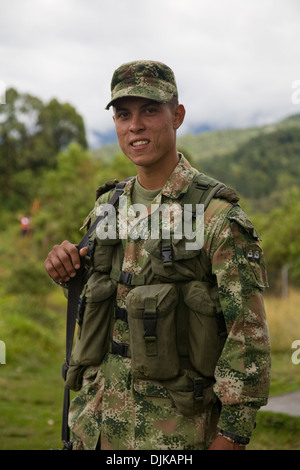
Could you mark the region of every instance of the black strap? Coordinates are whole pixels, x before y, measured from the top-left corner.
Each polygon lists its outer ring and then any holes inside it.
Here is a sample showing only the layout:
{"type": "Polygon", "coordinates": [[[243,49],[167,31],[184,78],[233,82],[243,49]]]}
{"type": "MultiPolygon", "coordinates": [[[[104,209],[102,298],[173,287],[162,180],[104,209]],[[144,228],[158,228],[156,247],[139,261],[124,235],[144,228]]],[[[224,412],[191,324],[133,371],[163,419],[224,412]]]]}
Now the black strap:
{"type": "MultiPolygon", "coordinates": [[[[66,333],[66,354],[65,363],[62,367],[62,375],[65,381],[69,365],[73,344],[77,313],[78,309],[80,294],[82,286],[82,276],[84,268],[84,260],[81,259],[81,265],[75,277],[70,279],[69,283],[68,294],[67,314],[66,333]]],[[[116,203],[123,192],[125,185],[132,177],[130,177],[116,185],[114,194],[104,209],[104,210],[97,218],[77,246],[78,251],[89,243],[89,236],[96,228],[99,222],[106,217],[111,207],[116,203]]],[[[70,448],[70,430],[68,424],[68,416],[70,400],[70,391],[65,386],[64,393],[62,423],[62,440],[65,448],[70,448]]]]}
{"type": "Polygon", "coordinates": [[[124,321],[127,322],[128,322],[128,315],[127,310],[126,308],[122,308],[118,306],[115,306],[114,312],[115,314],[115,319],[119,319],[124,321]]]}
{"type": "Polygon", "coordinates": [[[125,343],[118,343],[114,341],[112,341],[111,344],[111,353],[119,355],[123,357],[130,357],[128,354],[129,345],[125,343]]]}

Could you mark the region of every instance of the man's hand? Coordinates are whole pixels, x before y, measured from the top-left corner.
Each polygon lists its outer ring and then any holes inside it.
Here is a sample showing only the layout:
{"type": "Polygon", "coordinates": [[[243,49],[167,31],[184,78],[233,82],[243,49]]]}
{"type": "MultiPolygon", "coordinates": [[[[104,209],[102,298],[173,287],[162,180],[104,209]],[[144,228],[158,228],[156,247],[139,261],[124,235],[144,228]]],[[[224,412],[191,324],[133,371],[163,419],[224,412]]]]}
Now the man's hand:
{"type": "Polygon", "coordinates": [[[245,450],[245,446],[242,446],[237,443],[231,443],[221,436],[217,436],[217,437],[212,443],[208,450],[245,450]]]}
{"type": "Polygon", "coordinates": [[[52,279],[57,282],[66,282],[70,280],[70,278],[75,276],[77,271],[80,267],[81,262],[79,257],[85,257],[87,254],[87,247],[82,248],[79,253],[76,246],[68,241],[66,240],[60,244],[62,245],[55,245],[48,255],[44,263],[45,268],[47,272],[52,279]]]}

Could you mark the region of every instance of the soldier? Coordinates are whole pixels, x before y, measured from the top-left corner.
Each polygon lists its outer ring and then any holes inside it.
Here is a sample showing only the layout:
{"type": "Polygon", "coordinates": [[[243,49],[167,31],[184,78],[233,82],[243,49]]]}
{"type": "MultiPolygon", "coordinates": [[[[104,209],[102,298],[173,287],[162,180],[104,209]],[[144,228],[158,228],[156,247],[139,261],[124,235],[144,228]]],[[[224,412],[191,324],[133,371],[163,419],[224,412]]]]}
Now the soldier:
{"type": "MultiPolygon", "coordinates": [[[[78,317],[79,329],[68,372],[66,386],[78,392],[70,405],[69,424],[73,434],[73,449],[140,450],[200,449],[241,450],[249,443],[254,427],[257,410],[267,402],[270,376],[270,345],[262,294],[267,285],[265,263],[257,232],[239,205],[235,192],[193,168],[176,147],[176,134],[185,117],[185,107],[178,102],[177,87],[172,69],[161,63],[150,61],[135,61],[121,66],[114,72],[111,84],[111,100],[105,109],[113,108],[113,117],[120,146],[125,155],[136,165],[137,175],[126,183],[118,207],[117,236],[105,238],[99,227],[89,238],[89,246],[78,251],[75,245],[68,241],[54,247],[45,261],[45,268],[54,281],[66,286],[80,265],[80,257],[85,257],[87,281],[83,288],[78,317]],[[204,204],[204,228],[202,245],[187,249],[187,236],[175,237],[175,216],[170,223],[169,237],[161,236],[169,206],[191,209],[195,228],[195,207],[204,204]],[[143,204],[146,210],[139,220],[150,221],[156,211],[163,207],[159,224],[160,236],[151,238],[151,225],[134,237],[138,225],[133,204],[143,204]]],[[[94,220],[103,206],[109,201],[114,189],[109,184],[99,191],[99,196],[86,222],[87,226],[94,220]]]]}

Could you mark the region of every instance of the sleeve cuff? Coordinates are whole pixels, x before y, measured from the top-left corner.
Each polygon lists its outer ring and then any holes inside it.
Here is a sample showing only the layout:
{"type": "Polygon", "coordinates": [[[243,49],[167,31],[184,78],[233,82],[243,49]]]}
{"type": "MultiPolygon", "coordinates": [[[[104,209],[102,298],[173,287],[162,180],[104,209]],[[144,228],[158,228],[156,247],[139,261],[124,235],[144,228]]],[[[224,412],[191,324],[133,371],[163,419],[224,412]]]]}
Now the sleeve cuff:
{"type": "Polygon", "coordinates": [[[255,426],[255,421],[257,412],[259,408],[245,405],[223,405],[218,425],[220,429],[231,434],[245,438],[250,438],[253,430],[255,426]]]}

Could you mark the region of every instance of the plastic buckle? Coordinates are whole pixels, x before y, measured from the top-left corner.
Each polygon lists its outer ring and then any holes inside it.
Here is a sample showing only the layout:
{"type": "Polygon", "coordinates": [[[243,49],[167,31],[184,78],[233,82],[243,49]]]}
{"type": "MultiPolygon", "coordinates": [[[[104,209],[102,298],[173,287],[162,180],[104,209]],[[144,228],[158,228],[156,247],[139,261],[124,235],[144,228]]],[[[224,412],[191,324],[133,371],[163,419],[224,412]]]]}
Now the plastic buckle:
{"type": "Polygon", "coordinates": [[[119,278],[119,282],[126,285],[130,285],[131,283],[133,274],[129,272],[123,271],[122,270],[119,278]]]}
{"type": "Polygon", "coordinates": [[[127,310],[126,308],[122,308],[118,306],[115,306],[115,319],[119,319],[124,321],[126,322],[128,321],[128,317],[127,310]]]}
{"type": "Polygon", "coordinates": [[[128,351],[129,345],[124,343],[118,343],[114,341],[112,341],[111,353],[119,355],[123,357],[128,357],[128,351]]]}
{"type": "Polygon", "coordinates": [[[169,247],[162,247],[162,259],[163,263],[168,263],[172,262],[172,250],[171,246],[167,246],[169,247]]]}

